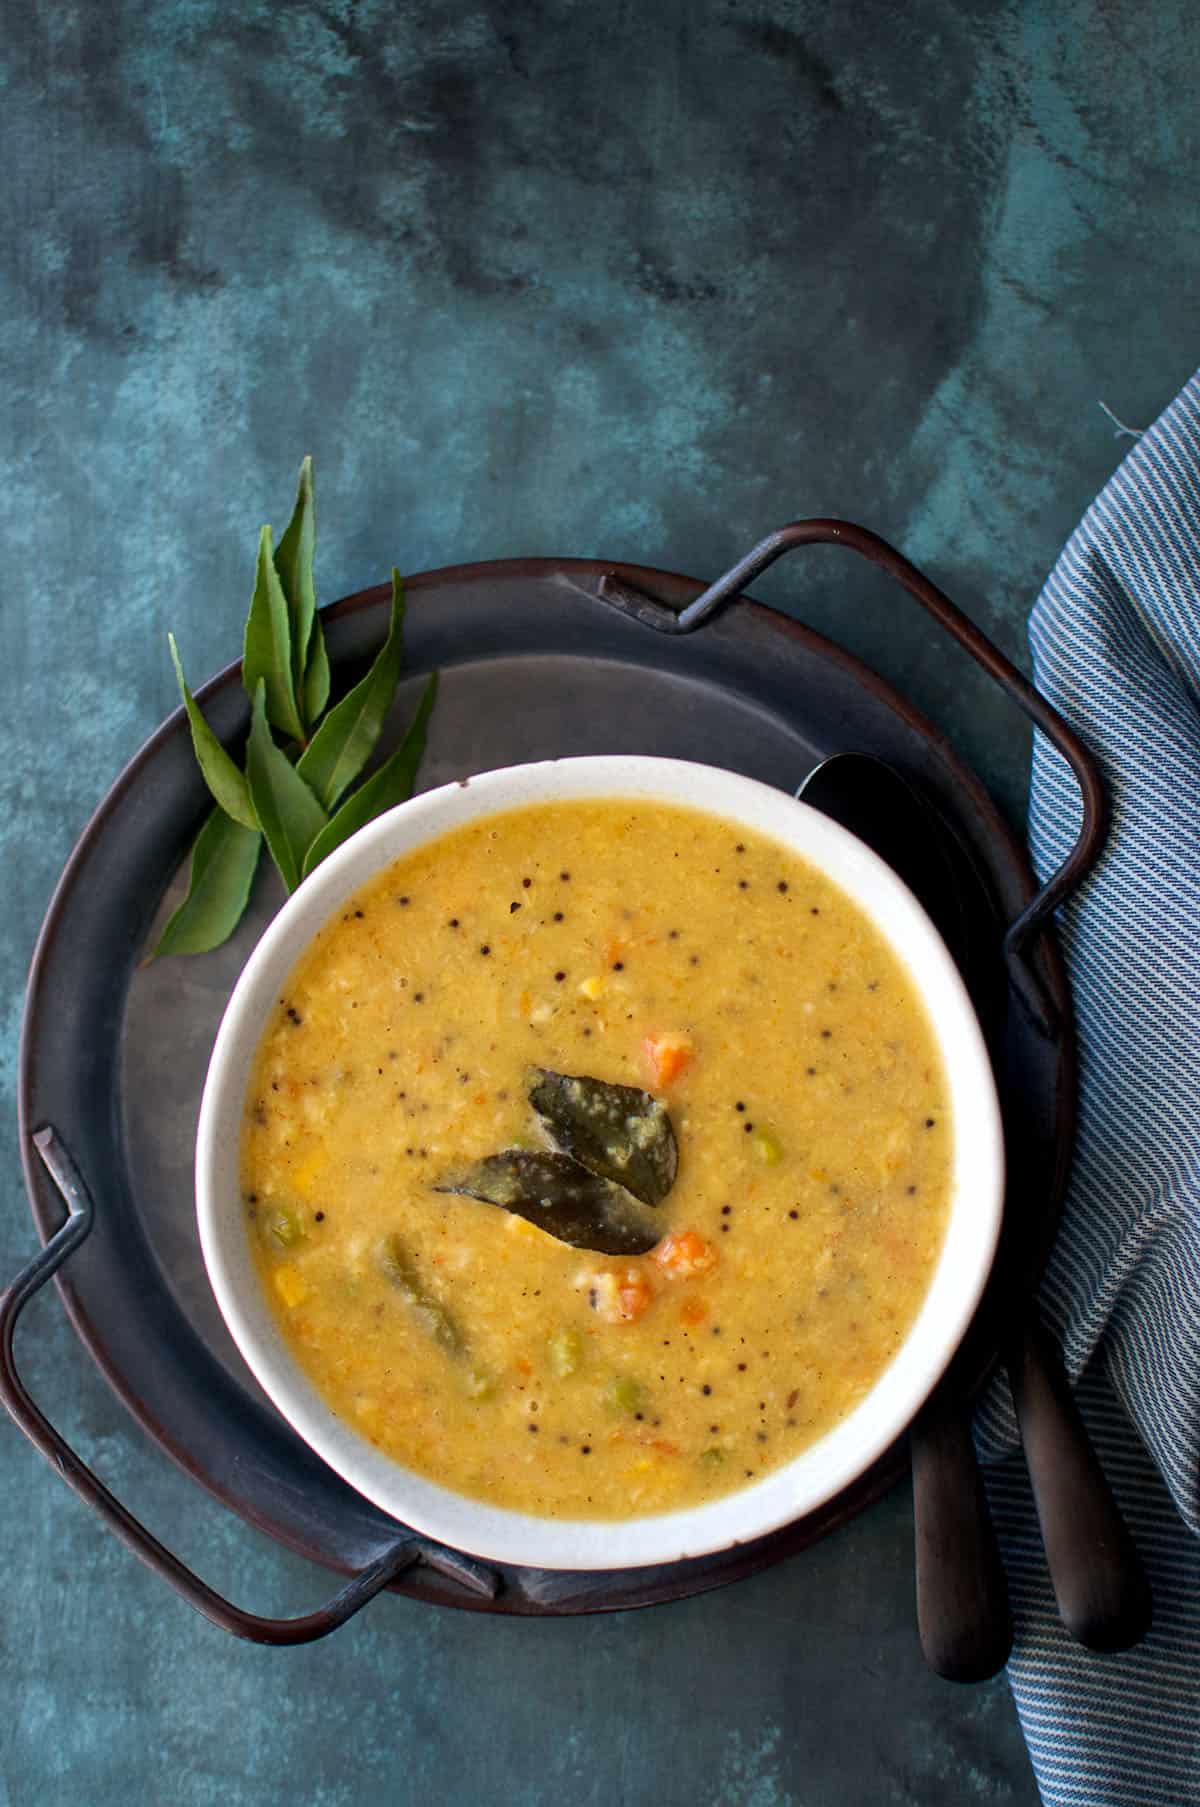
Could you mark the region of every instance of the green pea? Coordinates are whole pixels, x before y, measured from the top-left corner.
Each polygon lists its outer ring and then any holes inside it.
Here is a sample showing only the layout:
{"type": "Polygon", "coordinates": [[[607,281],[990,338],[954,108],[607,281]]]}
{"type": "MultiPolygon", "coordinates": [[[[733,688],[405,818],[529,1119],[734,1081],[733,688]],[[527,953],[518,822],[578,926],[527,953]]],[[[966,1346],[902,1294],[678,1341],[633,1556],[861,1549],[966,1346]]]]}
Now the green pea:
{"type": "Polygon", "coordinates": [[[576,1373],[581,1365],[583,1354],[583,1343],[579,1332],[572,1328],[565,1328],[555,1333],[548,1341],[546,1347],[547,1360],[552,1372],[559,1378],[566,1378],[576,1373]]]}
{"type": "Polygon", "coordinates": [[[639,1382],[629,1375],[615,1376],[609,1383],[605,1393],[605,1401],[610,1409],[625,1413],[634,1413],[643,1405],[644,1391],[639,1382]]]}
{"type": "Polygon", "coordinates": [[[305,1231],[302,1223],[297,1214],[286,1207],[277,1207],[260,1217],[261,1234],[268,1244],[277,1248],[291,1247],[304,1237],[305,1231]]]}
{"type": "Polygon", "coordinates": [[[779,1163],[783,1155],[783,1146],[773,1132],[765,1128],[757,1128],[752,1137],[752,1145],[756,1153],[765,1165],[772,1166],[779,1163]]]}

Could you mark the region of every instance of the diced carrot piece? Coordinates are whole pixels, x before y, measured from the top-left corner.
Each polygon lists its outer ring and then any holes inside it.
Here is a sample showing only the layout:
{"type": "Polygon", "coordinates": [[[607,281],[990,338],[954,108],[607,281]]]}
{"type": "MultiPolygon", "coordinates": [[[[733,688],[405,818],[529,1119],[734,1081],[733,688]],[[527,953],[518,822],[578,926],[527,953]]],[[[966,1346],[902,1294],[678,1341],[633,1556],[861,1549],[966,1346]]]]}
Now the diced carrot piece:
{"type": "Polygon", "coordinates": [[[524,1357],[519,1357],[515,1360],[514,1365],[518,1372],[525,1376],[531,1375],[533,1371],[532,1364],[524,1357]]]}
{"type": "Polygon", "coordinates": [[[646,1275],[630,1267],[621,1278],[617,1293],[622,1320],[633,1321],[641,1317],[652,1303],[654,1295],[646,1275]]]}
{"type": "Polygon", "coordinates": [[[669,1278],[688,1278],[709,1272],[716,1264],[716,1251],[697,1231],[690,1230],[680,1233],[670,1232],[651,1251],[651,1257],[669,1278]]]}
{"type": "Polygon", "coordinates": [[[680,1076],[691,1062],[693,1055],[693,1046],[689,1037],[682,1033],[663,1033],[646,1036],[643,1043],[643,1049],[655,1082],[659,1086],[669,1086],[680,1076]]]}
{"type": "Polygon", "coordinates": [[[708,1314],[708,1306],[702,1299],[690,1298],[683,1305],[679,1314],[681,1322],[688,1326],[695,1326],[702,1322],[708,1314]]]}
{"type": "Polygon", "coordinates": [[[602,1322],[612,1324],[634,1321],[642,1316],[654,1301],[655,1291],[652,1281],[652,1271],[631,1263],[623,1268],[583,1269],[574,1281],[576,1289],[585,1295],[588,1304],[602,1322]]]}

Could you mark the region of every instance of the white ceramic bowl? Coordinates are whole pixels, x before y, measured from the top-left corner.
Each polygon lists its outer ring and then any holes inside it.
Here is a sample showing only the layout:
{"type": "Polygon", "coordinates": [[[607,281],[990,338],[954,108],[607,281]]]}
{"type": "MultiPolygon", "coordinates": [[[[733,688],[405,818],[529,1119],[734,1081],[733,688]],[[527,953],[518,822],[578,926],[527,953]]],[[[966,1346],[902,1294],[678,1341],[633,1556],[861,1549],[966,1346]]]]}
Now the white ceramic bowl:
{"type": "Polygon", "coordinates": [[[199,1227],[204,1257],[217,1300],[243,1357],[285,1419],[338,1474],[379,1507],[430,1537],[481,1557],[548,1568],[613,1569],[694,1557],[756,1538],[813,1510],[852,1482],[903,1432],[944,1371],[975,1310],[993,1259],[1003,1203],[1003,1144],[998,1102],[982,1036],[958,972],[931,923],[907,888],[868,848],[825,816],[771,787],[721,770],[673,760],[624,756],[579,758],[501,769],[421,795],[364,828],[326,860],[276,916],[246,965],[225,1013],[211,1059],[200,1115],[196,1168],[199,1227]],[[239,1183],[239,1141],[244,1100],[260,1034],[295,962],[318,929],[375,872],[407,852],[479,817],[531,802],[607,797],[647,799],[698,807],[777,840],[817,866],[863,909],[907,967],[922,996],[945,1062],[954,1129],[952,1196],[947,1234],[928,1295],[907,1337],[878,1382],[848,1417],[790,1463],[732,1494],[708,1504],[619,1522],[543,1518],[493,1506],[453,1492],[387,1458],[329,1409],[289,1353],[260,1289],[249,1254],[239,1183]]]}

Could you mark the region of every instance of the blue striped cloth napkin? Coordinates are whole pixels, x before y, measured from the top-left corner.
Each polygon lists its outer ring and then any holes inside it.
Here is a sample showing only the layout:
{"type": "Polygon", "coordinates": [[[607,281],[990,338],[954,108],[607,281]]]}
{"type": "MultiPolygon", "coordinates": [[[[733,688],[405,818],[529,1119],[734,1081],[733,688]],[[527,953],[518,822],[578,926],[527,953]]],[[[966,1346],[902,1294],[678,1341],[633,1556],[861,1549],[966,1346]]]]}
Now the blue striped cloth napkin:
{"type": "MultiPolygon", "coordinates": [[[[983,1402],[977,1426],[1013,1597],[1015,1639],[1008,1673],[1044,1802],[1056,1807],[1187,1807],[1200,1802],[1200,372],[1128,454],[1067,545],[1032,612],[1031,637],[1037,685],[1100,757],[1110,790],[1114,818],[1108,850],[1081,894],[1062,912],[1060,931],[1073,987],[1080,1044],[1080,1127],[1070,1191],[1041,1296],[1045,1320],[1059,1335],[1085,1420],[1147,1566],[1155,1601],[1154,1627],[1141,1648],[1119,1656],[1097,1656],[1073,1644],[1058,1622],[1006,1389],[999,1383],[983,1402]]],[[[1036,867],[1043,876],[1059,864],[1075,837],[1080,809],[1072,780],[1059,758],[1039,739],[1034,756],[1029,833],[1036,867]]]]}

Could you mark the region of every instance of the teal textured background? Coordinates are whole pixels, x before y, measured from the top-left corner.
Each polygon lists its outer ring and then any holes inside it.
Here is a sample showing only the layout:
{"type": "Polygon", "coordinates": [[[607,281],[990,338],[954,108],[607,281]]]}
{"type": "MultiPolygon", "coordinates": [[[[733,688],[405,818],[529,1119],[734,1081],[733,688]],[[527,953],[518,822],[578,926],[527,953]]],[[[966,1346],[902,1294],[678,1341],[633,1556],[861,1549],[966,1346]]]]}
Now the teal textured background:
{"type": "MultiPolygon", "coordinates": [[[[526,552],[625,557],[710,577],[768,528],[799,514],[844,513],[895,538],[1016,657],[1039,580],[1122,449],[1098,403],[1144,425],[1195,366],[1198,23],[1184,0],[819,5],[798,0],[403,4],[36,3],[0,3],[0,548],[2,552],[0,1078],[7,1102],[0,1181],[0,1272],[11,1273],[31,1247],[11,1106],[24,975],[38,924],[73,838],[119,768],[174,703],[164,632],[174,627],[195,680],[236,654],[259,522],[284,522],[299,456],[315,454],[320,512],[318,575],[324,600],[404,569],[526,552]]],[[[648,1614],[562,1623],[499,1623],[383,1600],[327,1645],[286,1655],[242,1648],[193,1617],[100,1530],[11,1427],[0,1425],[0,1535],[8,1596],[0,1630],[0,1804],[481,1802],[812,1807],[1035,1799],[1004,1683],[957,1692],[922,1670],[912,1625],[909,1511],[902,1491],[817,1550],[735,1590],[648,1614]]],[[[328,1585],[192,1490],[134,1430],[47,1298],[32,1311],[22,1359],[44,1405],[121,1495],[208,1577],[259,1610],[300,1610],[328,1585]]],[[[890,595],[830,552],[759,586],[910,689],[1020,815],[1027,744],[1008,711],[890,595]]]]}

